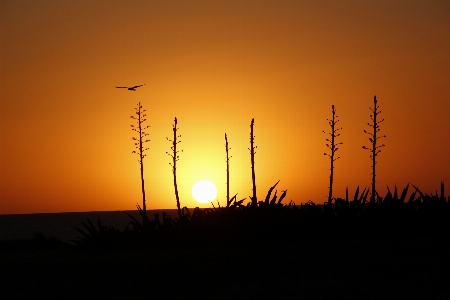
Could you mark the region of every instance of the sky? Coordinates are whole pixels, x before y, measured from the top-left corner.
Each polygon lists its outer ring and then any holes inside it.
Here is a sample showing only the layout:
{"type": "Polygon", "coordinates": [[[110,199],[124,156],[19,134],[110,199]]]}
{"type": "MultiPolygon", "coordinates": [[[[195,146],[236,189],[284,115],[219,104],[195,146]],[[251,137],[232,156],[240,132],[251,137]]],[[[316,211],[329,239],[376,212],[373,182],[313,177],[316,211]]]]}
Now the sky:
{"type": "Polygon", "coordinates": [[[240,199],[252,196],[250,153],[250,122],[254,117],[256,187],[258,198],[264,198],[269,188],[279,180],[278,191],[287,190],[286,203],[326,202],[328,194],[330,164],[323,130],[330,131],[327,119],[331,118],[331,106],[335,105],[341,129],[339,158],[335,163],[333,193],[334,197],[345,197],[346,186],[352,195],[357,187],[369,187],[371,183],[371,159],[362,146],[371,146],[366,133],[375,95],[384,121],[380,126],[385,146],[377,157],[377,190],[384,196],[388,186],[403,188],[410,182],[426,193],[434,193],[444,180],[447,195],[450,187],[450,1],[285,1],[56,1],[0,0],[0,214],[84,211],[130,210],[142,203],[138,156],[134,153],[132,117],[139,101],[146,110],[149,139],[147,155],[143,161],[148,210],[176,208],[170,157],[165,153],[170,151],[173,121],[177,117],[181,144],[177,172],[181,207],[212,207],[195,202],[190,190],[198,180],[211,180],[217,185],[218,193],[215,204],[225,205],[226,195],[225,132],[230,146],[230,193],[240,199]],[[134,92],[114,87],[146,84],[134,92]]]}

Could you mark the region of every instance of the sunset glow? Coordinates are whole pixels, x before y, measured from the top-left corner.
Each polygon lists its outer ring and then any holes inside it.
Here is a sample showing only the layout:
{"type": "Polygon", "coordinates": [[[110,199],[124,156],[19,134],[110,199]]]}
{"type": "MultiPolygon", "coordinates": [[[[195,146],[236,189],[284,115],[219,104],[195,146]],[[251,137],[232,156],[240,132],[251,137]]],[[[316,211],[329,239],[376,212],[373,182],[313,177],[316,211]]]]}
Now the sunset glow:
{"type": "Polygon", "coordinates": [[[250,152],[250,120],[255,118],[255,171],[258,198],[264,198],[269,188],[280,179],[277,190],[288,190],[285,201],[322,203],[327,201],[330,163],[324,153],[327,149],[323,130],[327,131],[333,104],[340,118],[339,159],[335,162],[333,195],[344,198],[346,187],[351,192],[371,185],[371,161],[369,152],[361,148],[369,143],[366,133],[375,94],[385,120],[381,125],[384,146],[377,160],[377,186],[381,195],[396,185],[402,189],[409,181],[427,193],[438,191],[441,180],[450,187],[450,6],[448,1],[110,1],[56,1],[6,0],[0,2],[0,214],[49,212],[127,210],[142,202],[140,170],[132,140],[130,116],[139,101],[147,111],[148,139],[144,171],[147,209],[176,208],[172,170],[169,157],[173,118],[177,116],[180,138],[177,168],[178,190],[182,207],[211,207],[210,203],[200,204],[191,197],[191,190],[195,183],[206,178],[217,185],[219,203],[226,203],[226,159],[224,133],[227,133],[230,150],[230,194],[242,199],[252,195],[250,152]],[[138,87],[134,90],[116,87],[138,87]]]}

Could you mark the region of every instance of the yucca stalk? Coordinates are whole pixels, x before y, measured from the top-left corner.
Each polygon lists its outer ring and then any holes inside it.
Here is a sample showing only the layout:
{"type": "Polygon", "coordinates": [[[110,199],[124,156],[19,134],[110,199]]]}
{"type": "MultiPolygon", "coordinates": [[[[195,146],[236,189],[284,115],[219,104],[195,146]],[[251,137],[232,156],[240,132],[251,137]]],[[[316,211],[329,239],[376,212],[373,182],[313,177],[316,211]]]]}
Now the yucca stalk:
{"type": "Polygon", "coordinates": [[[335,139],[341,135],[337,132],[343,129],[341,128],[336,128],[337,123],[339,122],[338,117],[335,113],[336,113],[334,104],[332,107],[332,118],[327,120],[331,128],[331,132],[327,133],[324,131],[322,132],[331,135],[331,140],[327,138],[326,141],[330,144],[325,145],[330,149],[331,153],[330,154],[324,153],[324,155],[329,157],[331,166],[330,167],[330,179],[329,188],[328,203],[331,203],[332,199],[333,191],[333,184],[334,166],[334,162],[341,157],[335,158],[335,153],[340,149],[336,146],[343,144],[342,142],[335,144],[335,139]]]}
{"type": "Polygon", "coordinates": [[[135,153],[139,155],[138,161],[140,165],[141,185],[143,205],[142,209],[143,215],[143,219],[146,220],[146,200],[144,178],[144,157],[147,155],[143,153],[150,148],[144,148],[143,144],[151,141],[144,138],[149,135],[146,131],[150,126],[148,125],[146,126],[142,124],[146,121],[146,111],[143,107],[139,101],[135,110],[135,115],[132,115],[131,118],[137,121],[137,125],[131,125],[132,130],[138,134],[138,137],[131,137],[135,141],[134,145],[137,150],[136,150],[131,153],[135,153]]]}
{"type": "MultiPolygon", "coordinates": [[[[181,137],[181,135],[177,135],[177,119],[175,116],[174,120],[173,131],[173,138],[172,140],[166,137],[166,139],[172,143],[171,150],[173,151],[170,153],[166,152],[172,159],[172,163],[168,163],[172,166],[172,170],[174,181],[174,187],[176,199],[177,208],[179,217],[180,219],[182,218],[182,214],[179,196],[177,184],[177,176],[176,172],[177,168],[176,166],[179,159],[178,153],[181,152],[177,150],[177,145],[182,141],[176,140],[181,137]]],[[[183,152],[183,150],[180,151],[183,152]]]]}
{"type": "Polygon", "coordinates": [[[377,155],[381,152],[380,148],[386,146],[383,144],[377,146],[377,141],[382,138],[386,138],[386,135],[381,136],[377,136],[377,134],[380,130],[379,124],[385,120],[377,120],[378,115],[381,113],[381,109],[379,112],[379,107],[377,104],[377,100],[375,95],[374,98],[374,108],[369,107],[373,114],[374,115],[370,115],[372,123],[366,123],[372,128],[373,132],[367,132],[365,129],[364,132],[370,136],[369,140],[371,143],[371,147],[369,148],[365,146],[361,147],[364,149],[370,150],[371,154],[370,156],[372,160],[372,182],[371,199],[371,203],[375,203],[376,189],[376,163],[377,163],[376,159],[377,155]]]}
{"type": "Polygon", "coordinates": [[[226,186],[227,207],[229,207],[231,203],[230,198],[230,193],[229,174],[229,161],[231,157],[230,155],[229,157],[229,151],[230,149],[228,145],[227,135],[225,132],[225,139],[226,157],[226,171],[227,175],[226,182],[227,188],[226,186]]]}
{"type": "Polygon", "coordinates": [[[256,186],[255,171],[255,161],[254,157],[256,152],[255,151],[256,147],[258,146],[254,146],[254,137],[255,139],[254,132],[254,117],[251,121],[250,128],[250,143],[251,147],[249,148],[251,157],[252,180],[252,187],[253,195],[251,198],[252,202],[252,206],[256,206],[257,204],[256,186]]]}

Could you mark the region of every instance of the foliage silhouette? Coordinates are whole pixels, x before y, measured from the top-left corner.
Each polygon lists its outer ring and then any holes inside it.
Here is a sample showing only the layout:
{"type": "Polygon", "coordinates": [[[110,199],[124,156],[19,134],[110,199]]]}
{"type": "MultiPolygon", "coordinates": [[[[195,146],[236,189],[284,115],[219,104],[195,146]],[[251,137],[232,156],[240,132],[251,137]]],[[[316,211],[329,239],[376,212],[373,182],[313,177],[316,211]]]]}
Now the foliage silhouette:
{"type": "Polygon", "coordinates": [[[229,207],[231,205],[230,194],[229,173],[229,159],[230,161],[231,156],[229,156],[229,152],[230,148],[229,149],[227,135],[225,132],[225,141],[226,159],[226,195],[227,207],[229,207]]]}
{"type": "MultiPolygon", "coordinates": [[[[181,135],[177,135],[177,119],[175,116],[174,120],[173,131],[173,138],[171,141],[170,139],[166,137],[167,140],[172,144],[171,148],[172,152],[171,153],[167,152],[165,153],[168,155],[172,158],[172,162],[168,164],[172,165],[172,170],[174,181],[174,187],[178,212],[179,217],[181,220],[182,216],[180,201],[178,192],[177,179],[177,168],[176,164],[179,159],[179,154],[178,156],[179,151],[177,149],[177,145],[182,141],[176,140],[181,137],[181,135]]],[[[182,149],[181,152],[183,151],[182,149]]]]}
{"type": "MultiPolygon", "coordinates": [[[[174,176],[174,185],[177,202],[178,218],[172,219],[167,213],[162,213],[162,221],[157,213],[153,220],[140,222],[130,215],[132,221],[121,231],[111,227],[106,227],[98,220],[97,229],[91,221],[82,224],[87,232],[77,229],[82,235],[77,243],[82,246],[93,245],[142,245],[154,247],[166,247],[192,245],[264,245],[283,242],[299,243],[306,240],[327,239],[348,239],[346,240],[381,238],[386,239],[433,238],[448,238],[448,228],[450,228],[450,197],[445,198],[443,181],[441,184],[440,195],[428,195],[412,184],[414,189],[407,200],[410,183],[400,192],[395,185],[392,193],[390,187],[384,197],[378,196],[373,200],[367,201],[371,189],[366,187],[361,191],[359,185],[350,200],[347,187],[345,199],[331,197],[323,204],[317,204],[310,201],[296,206],[292,200],[287,204],[282,203],[288,191],[284,190],[279,198],[276,190],[279,180],[269,189],[264,200],[257,202],[256,193],[255,175],[252,171],[253,193],[250,203],[244,204],[245,199],[237,201],[236,195],[230,198],[228,190],[226,205],[203,209],[196,207],[191,211],[186,207],[181,208],[176,181],[176,163],[179,159],[177,147],[179,135],[177,135],[177,119],[175,118],[173,128],[174,135],[173,140],[169,140],[172,144],[171,153],[167,153],[172,159],[171,165],[174,176]]],[[[254,119],[252,119],[250,138],[251,143],[250,150],[252,168],[254,171],[254,154],[253,131],[254,119]]],[[[225,133],[225,139],[227,170],[227,188],[229,188],[229,154],[228,139],[225,133]]],[[[373,118],[376,131],[379,131],[377,119],[373,118]]],[[[337,124],[336,120],[332,118],[330,125],[337,124]]],[[[338,150],[332,147],[331,155],[338,150]]],[[[143,216],[143,210],[137,205],[139,211],[143,216]]],[[[337,136],[334,126],[331,131],[337,136]]],[[[372,141],[377,138],[375,133],[372,141]]],[[[378,113],[376,105],[374,111],[378,113]]],[[[373,145],[374,149],[380,146],[373,145]]]]}
{"type": "Polygon", "coordinates": [[[377,136],[377,133],[381,130],[379,124],[385,120],[377,120],[377,116],[382,112],[378,110],[377,100],[375,95],[374,98],[374,108],[368,108],[372,111],[373,115],[370,116],[372,123],[367,123],[373,130],[373,132],[367,132],[365,129],[364,132],[370,136],[369,140],[371,143],[370,149],[365,146],[361,147],[364,149],[370,150],[371,154],[370,156],[372,160],[372,185],[371,198],[371,202],[375,202],[375,198],[377,194],[376,191],[376,163],[377,163],[376,159],[377,155],[381,152],[380,148],[386,146],[383,144],[377,146],[377,141],[382,138],[386,138],[386,136],[377,136]]]}
{"type": "Polygon", "coordinates": [[[255,172],[255,160],[254,156],[256,152],[255,153],[255,149],[258,147],[254,145],[254,137],[255,139],[254,132],[254,119],[251,120],[250,129],[250,149],[249,147],[251,160],[252,180],[252,189],[253,193],[251,197],[250,197],[252,205],[255,206],[257,205],[256,183],[255,172]]]}
{"type": "Polygon", "coordinates": [[[341,157],[335,158],[335,153],[340,149],[336,146],[343,144],[342,142],[335,144],[335,139],[341,135],[338,132],[343,128],[336,128],[337,123],[340,121],[337,118],[339,117],[335,115],[335,107],[336,106],[332,105],[332,118],[327,120],[332,130],[328,133],[324,131],[322,132],[328,134],[331,136],[331,140],[327,138],[326,141],[330,144],[325,144],[330,150],[330,154],[324,153],[324,155],[329,157],[331,166],[330,167],[330,177],[329,190],[328,201],[330,204],[333,196],[333,182],[334,162],[341,157]]]}
{"type": "Polygon", "coordinates": [[[150,150],[142,145],[145,143],[150,142],[150,140],[145,138],[149,135],[146,131],[150,126],[148,125],[146,126],[142,124],[147,121],[146,116],[146,111],[143,107],[139,101],[135,112],[136,116],[132,115],[131,118],[137,121],[137,126],[132,124],[131,126],[132,130],[138,134],[138,137],[132,137],[136,150],[131,153],[139,154],[139,159],[138,161],[140,165],[141,187],[142,192],[143,204],[142,209],[137,205],[139,211],[143,219],[143,222],[147,222],[148,220],[146,212],[146,197],[145,193],[144,172],[144,157],[146,156],[145,151],[150,150]]]}
{"type": "Polygon", "coordinates": [[[116,236],[116,240],[137,245],[145,245],[155,247],[183,245],[252,245],[286,241],[295,242],[327,238],[352,239],[384,238],[393,239],[422,238],[448,238],[448,228],[450,228],[450,197],[424,194],[416,186],[408,201],[407,196],[409,183],[400,194],[395,186],[393,194],[390,189],[384,197],[378,197],[376,202],[367,201],[371,189],[365,188],[362,192],[357,188],[352,199],[333,198],[331,202],[327,202],[322,205],[309,202],[298,205],[282,203],[285,193],[278,199],[273,193],[278,182],[267,191],[266,201],[260,201],[256,206],[236,202],[232,205],[201,209],[197,207],[192,212],[185,206],[181,211],[181,218],[173,219],[164,215],[161,223],[158,215],[146,225],[139,223],[136,219],[123,231],[108,229],[95,229],[92,223],[84,224],[88,232],[83,235],[81,244],[93,244],[94,239],[111,245],[107,237],[116,236]]]}
{"type": "Polygon", "coordinates": [[[226,207],[230,207],[231,206],[235,207],[240,205],[244,202],[246,198],[239,200],[237,200],[237,194],[230,198],[230,191],[229,172],[229,161],[232,157],[233,156],[229,156],[229,150],[231,150],[228,145],[228,138],[226,132],[225,135],[225,139],[226,159],[226,174],[227,172],[226,179],[227,177],[226,182],[227,189],[226,187],[227,192],[226,199],[226,207]]]}
{"type": "Polygon", "coordinates": [[[71,241],[75,243],[75,244],[93,246],[93,245],[100,246],[104,246],[106,245],[111,246],[119,241],[118,237],[120,237],[120,231],[112,226],[104,226],[98,217],[97,223],[97,227],[92,223],[90,219],[87,220],[87,223],[83,222],[82,223],[84,227],[87,232],[77,227],[75,228],[83,237],[71,241]]]}
{"type": "MultiPolygon", "coordinates": [[[[268,191],[264,201],[244,203],[244,199],[238,201],[227,193],[227,205],[203,209],[181,207],[177,196],[177,218],[173,219],[164,212],[142,221],[128,214],[132,221],[122,230],[105,225],[98,219],[96,224],[88,220],[82,223],[84,229],[76,228],[80,234],[75,251],[55,255],[55,247],[66,250],[60,242],[39,238],[37,242],[21,241],[15,244],[0,241],[2,287],[2,298],[34,298],[38,297],[82,299],[86,298],[147,299],[150,291],[155,299],[189,298],[204,299],[228,298],[313,299],[324,298],[360,299],[435,298],[448,294],[448,248],[450,221],[450,196],[445,196],[444,181],[440,185],[440,193],[428,195],[411,183],[402,190],[388,188],[384,198],[377,194],[373,201],[367,201],[371,188],[358,186],[351,198],[346,188],[345,199],[330,197],[323,205],[309,201],[296,206],[292,200],[287,204],[283,203],[287,190],[278,198],[277,192],[278,180],[268,191]],[[43,252],[33,252],[31,260],[22,253],[31,247],[40,251],[52,247],[40,261],[35,260],[43,252]],[[429,290],[434,292],[435,297],[429,297],[429,290]]],[[[176,195],[177,130],[175,117],[174,136],[171,155],[176,195]]],[[[228,148],[226,137],[227,161],[227,185],[229,188],[228,148]]],[[[140,215],[144,217],[144,210],[137,204],[140,215]]]]}

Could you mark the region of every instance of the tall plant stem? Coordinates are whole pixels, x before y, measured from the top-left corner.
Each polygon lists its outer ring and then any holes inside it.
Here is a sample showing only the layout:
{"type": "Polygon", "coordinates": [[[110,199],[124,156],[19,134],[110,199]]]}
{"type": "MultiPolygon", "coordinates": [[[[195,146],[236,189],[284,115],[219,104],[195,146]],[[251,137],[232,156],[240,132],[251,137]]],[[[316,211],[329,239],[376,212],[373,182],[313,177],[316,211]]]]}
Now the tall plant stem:
{"type": "Polygon", "coordinates": [[[177,182],[177,162],[179,159],[178,153],[177,146],[181,141],[176,140],[182,135],[177,135],[177,119],[175,116],[174,120],[173,131],[173,139],[171,140],[167,138],[166,139],[172,143],[171,150],[173,151],[170,153],[166,152],[172,159],[172,163],[168,163],[172,166],[172,170],[174,181],[174,187],[176,199],[176,203],[179,217],[180,219],[182,218],[182,214],[179,196],[177,182]]]}
{"type": "Polygon", "coordinates": [[[175,192],[177,207],[179,216],[181,217],[181,209],[179,196],[177,184],[177,172],[176,174],[177,169],[176,167],[177,159],[176,155],[177,151],[177,118],[174,119],[173,138],[173,144],[174,150],[173,148],[174,153],[173,162],[173,166],[174,186],[175,192]]]}
{"type": "Polygon", "coordinates": [[[137,121],[137,125],[131,125],[132,130],[138,134],[138,137],[131,137],[136,142],[134,143],[136,150],[132,152],[139,155],[140,170],[141,182],[141,188],[143,201],[142,210],[138,204],[137,206],[143,218],[145,224],[146,220],[147,222],[146,207],[145,181],[144,178],[144,157],[147,155],[143,153],[149,149],[144,147],[144,143],[149,142],[149,139],[144,140],[145,137],[149,135],[146,131],[150,126],[149,125],[145,126],[142,124],[147,120],[145,115],[146,110],[144,110],[140,102],[139,102],[135,111],[136,116],[132,115],[131,118],[137,121]]]}
{"type": "MultiPolygon", "coordinates": [[[[145,190],[144,171],[144,161],[142,156],[143,150],[143,142],[142,137],[143,133],[142,126],[142,122],[138,122],[139,124],[139,151],[141,156],[140,163],[141,186],[143,201],[143,212],[145,217],[146,215],[146,197],[145,190]]],[[[141,111],[139,108],[138,113],[138,117],[140,121],[141,118],[141,111]]]]}
{"type": "Polygon", "coordinates": [[[331,156],[330,160],[331,162],[330,171],[330,175],[329,192],[328,201],[331,202],[333,191],[333,178],[334,164],[335,140],[335,114],[334,105],[332,105],[332,113],[331,132],[332,132],[331,137],[331,156]]]}
{"type": "Polygon", "coordinates": [[[257,205],[256,185],[255,172],[255,157],[254,159],[255,154],[254,137],[254,119],[251,120],[250,129],[251,129],[250,134],[250,143],[251,145],[250,149],[251,159],[252,179],[252,188],[253,192],[252,201],[252,205],[255,206],[257,205]]]}
{"type": "Polygon", "coordinates": [[[387,136],[378,136],[377,134],[380,130],[380,123],[384,121],[384,119],[380,120],[377,119],[378,115],[382,112],[378,110],[379,106],[377,104],[377,100],[375,95],[374,98],[374,108],[368,108],[374,113],[370,116],[372,123],[366,123],[372,127],[373,132],[368,132],[364,130],[365,133],[369,135],[369,140],[371,143],[371,148],[364,147],[363,145],[363,149],[371,150],[372,168],[372,179],[371,198],[369,202],[374,203],[377,192],[376,191],[376,163],[377,163],[376,159],[377,155],[381,152],[380,148],[385,146],[384,144],[380,145],[377,145],[377,141],[381,138],[385,138],[387,136]]]}
{"type": "Polygon", "coordinates": [[[230,160],[229,153],[228,142],[227,138],[227,134],[225,132],[225,139],[226,145],[225,143],[226,153],[226,170],[227,176],[226,181],[227,181],[226,185],[227,185],[226,189],[227,193],[226,198],[227,196],[227,208],[230,204],[230,200],[229,187],[229,158],[230,160]]]}
{"type": "MultiPolygon", "coordinates": [[[[339,117],[336,114],[335,107],[336,106],[332,105],[332,118],[327,120],[331,128],[331,132],[327,133],[331,136],[331,139],[325,139],[330,144],[325,145],[331,150],[331,154],[323,153],[330,158],[330,173],[329,190],[328,201],[329,205],[332,202],[333,194],[334,167],[334,162],[341,157],[335,158],[335,153],[340,149],[336,146],[344,143],[341,142],[336,144],[335,139],[341,135],[337,132],[343,129],[341,128],[336,128],[336,124],[340,121],[336,119],[339,117]]],[[[326,133],[325,131],[322,132],[326,133]]]]}
{"type": "Polygon", "coordinates": [[[374,202],[375,201],[376,185],[376,153],[377,133],[377,126],[378,128],[377,119],[377,115],[378,113],[377,108],[377,103],[376,96],[374,96],[374,100],[373,121],[373,135],[372,156],[372,184],[371,197],[371,201],[374,202]]]}

